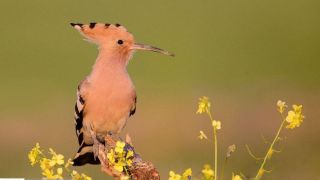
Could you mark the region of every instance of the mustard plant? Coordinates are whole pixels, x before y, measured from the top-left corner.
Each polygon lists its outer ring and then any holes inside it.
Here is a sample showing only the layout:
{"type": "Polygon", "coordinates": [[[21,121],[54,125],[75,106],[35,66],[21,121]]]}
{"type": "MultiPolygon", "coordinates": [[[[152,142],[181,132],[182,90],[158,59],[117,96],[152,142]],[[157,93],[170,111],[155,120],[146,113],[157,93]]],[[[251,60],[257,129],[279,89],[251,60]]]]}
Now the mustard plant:
{"type": "Polygon", "coordinates": [[[293,129],[299,127],[302,123],[305,117],[302,113],[302,105],[292,105],[292,110],[288,111],[287,116],[284,115],[286,108],[288,107],[285,102],[284,102],[280,100],[277,103],[277,109],[281,116],[282,120],[281,124],[280,125],[272,142],[268,148],[264,157],[263,158],[259,158],[255,157],[249,148],[250,147],[246,146],[249,153],[254,159],[258,160],[262,160],[262,161],[256,175],[254,179],[256,180],[260,180],[266,172],[272,172],[265,169],[265,164],[266,166],[267,161],[271,159],[274,153],[276,153],[281,152],[274,148],[275,144],[281,139],[280,134],[284,128],[284,125],[286,129],[293,129]]]}
{"type": "MultiPolygon", "coordinates": [[[[203,114],[203,113],[207,114],[211,123],[213,130],[213,135],[214,153],[214,161],[213,159],[214,165],[214,175],[213,179],[216,180],[217,180],[218,176],[217,171],[218,173],[218,152],[217,154],[218,148],[218,144],[217,131],[221,129],[221,122],[217,120],[213,119],[213,117],[211,113],[211,102],[210,102],[208,97],[204,96],[200,98],[199,98],[197,114],[203,114]]],[[[202,132],[204,131],[200,131],[199,139],[204,139],[200,137],[205,137],[207,136],[202,132]]],[[[204,138],[206,139],[208,138],[204,138]]],[[[207,177],[206,175],[205,177],[207,177]]],[[[208,179],[210,179],[209,177],[208,179]]]]}
{"type": "MultiPolygon", "coordinates": [[[[282,120],[281,124],[272,142],[268,148],[264,157],[263,158],[259,158],[254,155],[250,149],[248,145],[246,145],[248,152],[253,158],[259,161],[262,161],[256,174],[254,178],[249,179],[260,180],[266,172],[271,172],[267,170],[266,171],[265,166],[267,161],[270,160],[274,153],[281,152],[274,148],[275,144],[281,139],[280,134],[284,127],[287,129],[294,129],[300,127],[305,117],[302,113],[302,105],[292,105],[292,109],[285,114],[287,106],[285,102],[279,100],[277,103],[277,109],[281,116],[282,120]]],[[[218,148],[218,140],[217,133],[221,128],[221,121],[215,120],[211,113],[211,103],[208,97],[204,96],[199,98],[198,107],[196,114],[205,114],[208,116],[212,126],[213,143],[214,145],[213,149],[214,153],[214,171],[211,166],[212,165],[206,164],[204,165],[201,171],[201,179],[206,180],[218,180],[218,156],[217,152],[218,148]]],[[[226,155],[224,161],[221,172],[220,179],[223,180],[224,170],[228,160],[235,151],[237,146],[233,144],[228,147],[226,155]]],[[[169,180],[183,180],[187,177],[185,177],[170,170],[169,176],[169,180]]],[[[208,137],[201,129],[198,138],[202,140],[212,141],[208,137]]],[[[242,180],[245,176],[242,174],[240,175],[232,173],[231,180],[242,180]]],[[[192,174],[187,178],[190,180],[192,174]]]]}
{"type": "Polygon", "coordinates": [[[114,149],[110,149],[107,153],[107,158],[110,166],[114,168],[116,170],[121,173],[124,172],[128,177],[128,167],[131,167],[132,165],[132,160],[134,156],[134,152],[131,150],[125,151],[125,142],[119,141],[116,142],[116,146],[114,149]]]}
{"type": "MultiPolygon", "coordinates": [[[[41,148],[38,142],[36,145],[32,148],[28,154],[28,156],[31,166],[38,164],[42,172],[42,176],[47,179],[63,179],[65,174],[68,174],[72,180],[91,180],[92,178],[83,173],[79,173],[71,168],[73,163],[71,159],[65,160],[63,155],[55,152],[53,149],[49,148],[48,154],[41,148]]],[[[277,142],[281,140],[280,134],[284,128],[291,130],[301,126],[305,117],[302,113],[302,105],[292,105],[292,109],[288,111],[286,116],[285,114],[287,107],[288,107],[285,102],[279,100],[277,103],[277,110],[280,114],[282,119],[280,126],[278,129],[272,142],[268,148],[263,158],[256,157],[252,152],[247,144],[246,147],[249,154],[258,161],[262,161],[253,180],[260,180],[268,170],[265,169],[266,162],[271,159],[274,154],[280,152],[274,148],[277,142]]],[[[212,134],[213,138],[212,140],[201,130],[198,138],[201,140],[213,141],[213,149],[214,158],[213,162],[214,166],[213,169],[210,164],[205,164],[201,171],[201,179],[206,180],[218,180],[218,132],[221,128],[221,121],[214,119],[211,112],[211,103],[208,97],[204,96],[199,99],[198,106],[196,114],[206,114],[209,118],[212,129],[212,134]]],[[[117,141],[115,147],[111,148],[105,153],[110,167],[113,167],[117,172],[127,174],[121,178],[122,180],[129,179],[128,170],[132,165],[134,156],[134,152],[130,150],[126,151],[125,148],[125,142],[117,141]]],[[[190,167],[181,174],[176,173],[173,171],[169,171],[169,180],[190,180],[192,177],[192,171],[190,167]]],[[[236,146],[233,144],[228,147],[221,170],[220,180],[223,180],[224,170],[226,164],[231,155],[236,150],[236,146]]],[[[232,173],[231,180],[241,180],[245,176],[232,173]]]]}
{"type": "Polygon", "coordinates": [[[45,154],[45,151],[41,149],[39,143],[35,143],[37,144],[32,148],[28,154],[28,156],[31,166],[36,166],[34,165],[39,164],[40,167],[42,172],[42,176],[47,179],[62,179],[64,178],[64,174],[68,174],[71,178],[73,180],[91,180],[92,178],[83,173],[81,173],[81,174],[76,171],[71,169],[73,163],[70,158],[66,161],[65,162],[64,156],[61,154],[56,153],[53,149],[49,148],[49,152],[45,154]],[[49,153],[51,157],[48,156],[49,153]]]}
{"type": "MultiPolygon", "coordinates": [[[[28,154],[28,156],[31,166],[39,165],[42,171],[42,176],[47,179],[63,179],[65,174],[68,174],[72,180],[91,180],[92,178],[83,173],[79,173],[71,168],[73,163],[71,159],[65,160],[63,155],[56,153],[53,149],[49,148],[49,153],[51,156],[50,158],[40,147],[39,143],[35,143],[37,144],[32,148],[28,154]]],[[[115,147],[110,149],[106,152],[106,156],[108,160],[109,166],[113,168],[120,173],[124,172],[127,176],[123,176],[122,179],[125,179],[129,177],[128,174],[128,168],[132,166],[132,160],[134,156],[134,152],[130,150],[126,151],[125,149],[125,142],[117,141],[115,147]]]]}
{"type": "Polygon", "coordinates": [[[173,171],[170,171],[169,174],[169,180],[188,180],[190,179],[192,175],[192,171],[191,168],[189,168],[185,170],[182,174],[183,175],[178,174],[173,171]]]}

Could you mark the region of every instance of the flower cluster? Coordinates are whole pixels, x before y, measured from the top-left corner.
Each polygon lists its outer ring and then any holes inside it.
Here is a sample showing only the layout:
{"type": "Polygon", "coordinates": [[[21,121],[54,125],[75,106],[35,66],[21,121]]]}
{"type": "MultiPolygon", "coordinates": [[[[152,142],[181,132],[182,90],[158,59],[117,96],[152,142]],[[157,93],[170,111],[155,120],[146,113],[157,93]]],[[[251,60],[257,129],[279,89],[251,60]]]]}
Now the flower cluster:
{"type": "Polygon", "coordinates": [[[242,177],[240,175],[236,175],[232,174],[232,180],[242,180],[242,177]]]}
{"type": "Polygon", "coordinates": [[[73,163],[70,158],[65,164],[64,156],[61,154],[56,153],[53,149],[49,148],[49,153],[51,156],[51,158],[48,158],[40,147],[39,143],[36,143],[35,147],[32,148],[28,155],[29,160],[31,165],[34,166],[35,164],[39,164],[40,168],[41,168],[43,177],[47,179],[64,179],[63,175],[64,171],[68,173],[71,176],[72,180],[91,180],[91,177],[88,176],[84,174],[80,174],[75,171],[71,171],[69,168],[73,163]]]}
{"type": "Polygon", "coordinates": [[[206,180],[213,180],[214,178],[214,170],[212,170],[211,166],[209,164],[205,164],[201,172],[202,172],[203,179],[206,180]]]}
{"type": "Polygon", "coordinates": [[[31,166],[33,166],[37,163],[39,162],[39,158],[41,154],[42,156],[42,150],[41,152],[39,143],[36,143],[35,147],[32,148],[28,155],[29,160],[31,164],[31,166]]]}
{"type": "Polygon", "coordinates": [[[198,108],[198,109],[196,113],[199,114],[201,114],[205,112],[206,113],[208,113],[210,109],[211,105],[211,104],[208,97],[204,96],[200,98],[199,97],[198,108]]]}
{"type": "Polygon", "coordinates": [[[218,130],[221,129],[221,121],[215,120],[212,121],[212,126],[218,130]]]}
{"type": "MultiPolygon", "coordinates": [[[[293,110],[288,111],[288,114],[285,119],[288,124],[287,124],[286,128],[291,129],[293,129],[300,126],[302,123],[305,117],[304,116],[302,113],[302,105],[294,105],[296,104],[292,105],[293,110]]],[[[286,103],[280,100],[277,103],[277,107],[279,112],[282,114],[288,106],[287,107],[286,103]]]]}
{"type": "MultiPolygon", "coordinates": [[[[202,171],[203,177],[203,179],[210,180],[215,180],[218,178],[217,171],[218,157],[217,151],[218,147],[217,140],[217,130],[220,130],[221,128],[221,121],[213,119],[210,108],[211,106],[211,102],[210,102],[208,97],[204,96],[200,98],[199,98],[197,114],[199,114],[206,113],[208,116],[211,122],[211,124],[213,128],[213,134],[214,154],[214,170],[211,169],[210,165],[205,165],[202,171]]],[[[200,135],[197,137],[200,139],[208,139],[204,132],[202,131],[200,131],[200,135]]]]}
{"type": "Polygon", "coordinates": [[[119,141],[116,142],[116,147],[113,149],[109,150],[109,151],[107,154],[107,158],[109,162],[109,163],[113,168],[119,172],[127,172],[128,169],[127,168],[131,166],[132,166],[132,160],[134,157],[134,152],[130,150],[126,151],[125,150],[125,142],[119,141]]]}
{"type": "MultiPolygon", "coordinates": [[[[212,139],[205,134],[204,131],[200,131],[198,138],[201,140],[209,140],[213,142],[214,146],[214,164],[213,168],[208,164],[204,165],[201,171],[201,180],[212,180],[223,179],[224,170],[228,160],[232,156],[230,155],[236,151],[236,145],[234,144],[229,146],[226,154],[224,163],[219,174],[218,173],[218,142],[218,132],[221,128],[221,121],[214,119],[211,113],[211,103],[208,97],[204,96],[199,98],[197,114],[202,114],[204,113],[208,116],[212,126],[212,139]]],[[[279,153],[280,151],[275,149],[276,143],[281,139],[280,135],[284,127],[288,129],[293,129],[297,127],[300,127],[303,122],[305,117],[302,112],[302,105],[292,105],[292,109],[288,111],[288,115],[284,115],[288,107],[285,102],[280,100],[276,103],[277,107],[277,111],[281,114],[282,118],[282,122],[272,142],[267,150],[264,157],[258,157],[253,154],[247,145],[246,146],[249,153],[255,160],[262,161],[254,179],[259,180],[263,177],[265,173],[270,173],[265,168],[265,164],[272,158],[275,153],[279,153]]],[[[184,174],[182,175],[178,174],[173,171],[169,171],[169,180],[178,180],[191,179],[191,172],[189,177],[184,174]]],[[[232,180],[243,180],[241,179],[246,176],[242,175],[239,175],[232,173],[232,180]]]]}
{"type": "Polygon", "coordinates": [[[293,129],[297,127],[301,127],[300,126],[302,123],[304,118],[305,118],[303,114],[302,113],[302,105],[293,105],[293,110],[290,110],[288,113],[287,118],[286,116],[286,121],[288,124],[286,127],[286,128],[293,129]]]}
{"type": "Polygon", "coordinates": [[[191,168],[189,168],[185,170],[182,175],[178,174],[173,171],[170,171],[169,174],[169,180],[187,180],[191,179],[192,173],[192,172],[191,168]]]}
{"type": "Polygon", "coordinates": [[[259,158],[264,160],[262,162],[258,171],[256,175],[255,180],[257,180],[261,179],[266,172],[270,172],[265,169],[265,165],[268,159],[269,160],[270,160],[275,152],[281,152],[279,151],[274,149],[275,144],[281,139],[280,134],[285,124],[287,129],[293,129],[300,126],[302,124],[304,117],[302,113],[302,105],[292,105],[292,110],[288,111],[288,115],[286,117],[283,115],[287,107],[286,103],[280,100],[278,100],[276,106],[277,104],[277,109],[281,115],[283,119],[281,124],[277,132],[264,157],[265,158],[259,158]]]}
{"type": "Polygon", "coordinates": [[[286,107],[287,107],[286,103],[280,100],[278,100],[277,103],[277,107],[278,109],[277,110],[282,114],[284,112],[286,107]]]}
{"type": "Polygon", "coordinates": [[[73,170],[71,174],[72,180],[92,180],[92,178],[83,173],[79,174],[77,171],[73,170]]]}

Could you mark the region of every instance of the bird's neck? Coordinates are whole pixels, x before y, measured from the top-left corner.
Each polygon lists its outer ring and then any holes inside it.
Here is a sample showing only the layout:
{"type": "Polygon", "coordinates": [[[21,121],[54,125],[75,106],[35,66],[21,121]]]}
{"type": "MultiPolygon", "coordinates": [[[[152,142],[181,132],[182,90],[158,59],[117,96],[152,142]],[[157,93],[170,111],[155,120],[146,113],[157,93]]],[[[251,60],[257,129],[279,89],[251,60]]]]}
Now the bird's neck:
{"type": "Polygon", "coordinates": [[[128,57],[124,57],[120,55],[116,54],[108,53],[108,51],[102,50],[100,50],[99,54],[93,67],[92,71],[90,75],[90,79],[94,81],[100,81],[100,80],[104,81],[110,78],[114,79],[115,80],[119,78],[121,79],[124,78],[129,78],[126,67],[128,61],[128,57]]]}

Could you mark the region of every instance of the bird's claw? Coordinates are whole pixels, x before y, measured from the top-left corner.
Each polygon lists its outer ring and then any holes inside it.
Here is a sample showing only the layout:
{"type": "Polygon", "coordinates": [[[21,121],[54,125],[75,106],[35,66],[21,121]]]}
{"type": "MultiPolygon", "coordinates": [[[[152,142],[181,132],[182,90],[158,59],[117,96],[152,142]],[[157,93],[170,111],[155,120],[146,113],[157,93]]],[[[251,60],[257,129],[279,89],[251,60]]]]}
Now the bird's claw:
{"type": "Polygon", "coordinates": [[[98,157],[100,148],[100,143],[95,136],[93,139],[94,144],[93,142],[93,148],[94,158],[96,159],[98,157]]]}

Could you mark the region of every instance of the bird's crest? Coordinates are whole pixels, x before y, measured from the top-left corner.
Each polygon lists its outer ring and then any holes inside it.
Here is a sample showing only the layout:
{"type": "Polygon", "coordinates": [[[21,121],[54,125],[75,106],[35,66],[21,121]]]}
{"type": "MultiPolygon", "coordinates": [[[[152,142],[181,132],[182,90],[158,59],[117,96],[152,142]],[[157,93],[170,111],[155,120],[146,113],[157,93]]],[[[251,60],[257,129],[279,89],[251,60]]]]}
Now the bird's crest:
{"type": "Polygon", "coordinates": [[[125,27],[119,24],[99,23],[95,23],[93,22],[88,24],[74,23],[70,23],[73,27],[79,31],[86,39],[97,44],[101,44],[111,39],[120,37],[128,39],[128,38],[133,40],[133,36],[129,33],[125,27]]]}

